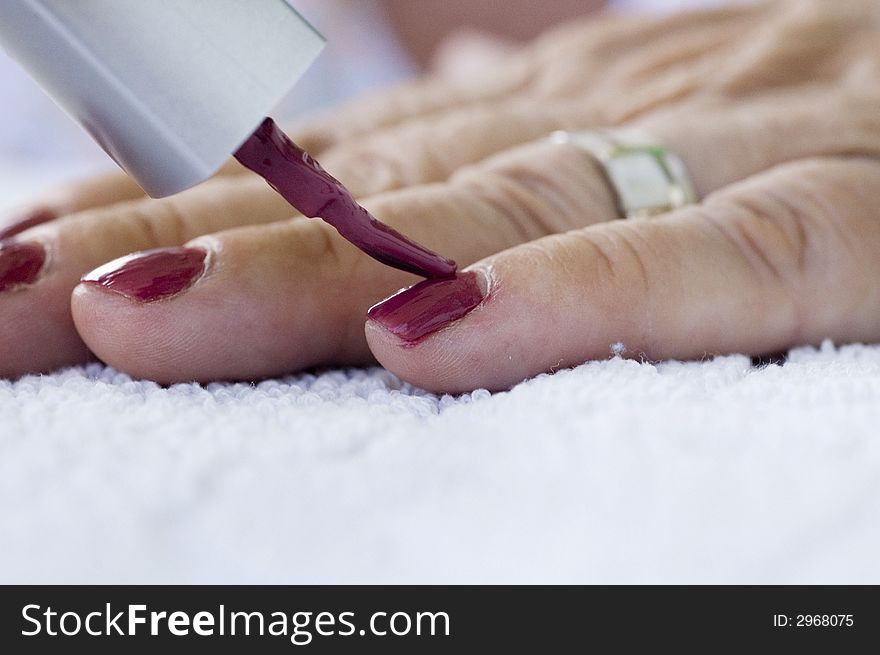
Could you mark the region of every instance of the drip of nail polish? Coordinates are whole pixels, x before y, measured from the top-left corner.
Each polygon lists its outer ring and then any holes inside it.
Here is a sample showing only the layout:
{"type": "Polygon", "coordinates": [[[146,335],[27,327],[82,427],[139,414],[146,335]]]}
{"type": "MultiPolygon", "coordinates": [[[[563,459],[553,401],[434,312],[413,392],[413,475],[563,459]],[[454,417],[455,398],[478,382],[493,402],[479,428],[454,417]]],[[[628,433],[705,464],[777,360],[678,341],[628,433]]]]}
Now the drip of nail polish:
{"type": "Polygon", "coordinates": [[[387,265],[426,277],[448,277],[455,274],[457,264],[419,245],[376,219],[365,209],[358,204],[347,189],[320,166],[318,162],[289,139],[271,118],[267,118],[235,154],[235,158],[242,164],[262,177],[295,208],[307,217],[320,217],[335,228],[341,235],[368,255],[387,265]]]}
{"type": "Polygon", "coordinates": [[[40,275],[46,260],[46,251],[40,244],[30,243],[0,242],[0,293],[20,286],[34,283],[40,275]]]}
{"type": "Polygon", "coordinates": [[[206,252],[199,248],[174,247],[141,252],[126,256],[99,267],[82,278],[82,282],[97,285],[125,296],[143,302],[150,302],[174,295],[188,288],[204,271],[206,252]]]}
{"type": "Polygon", "coordinates": [[[37,208],[26,213],[11,220],[0,220],[0,240],[7,239],[16,235],[32,227],[48,222],[57,218],[57,213],[47,208],[37,208]]]}
{"type": "Polygon", "coordinates": [[[484,299],[483,292],[478,282],[476,272],[465,272],[449,278],[439,279],[428,279],[398,293],[372,307],[368,312],[368,317],[405,341],[413,342],[461,318],[479,305],[484,299]]]}

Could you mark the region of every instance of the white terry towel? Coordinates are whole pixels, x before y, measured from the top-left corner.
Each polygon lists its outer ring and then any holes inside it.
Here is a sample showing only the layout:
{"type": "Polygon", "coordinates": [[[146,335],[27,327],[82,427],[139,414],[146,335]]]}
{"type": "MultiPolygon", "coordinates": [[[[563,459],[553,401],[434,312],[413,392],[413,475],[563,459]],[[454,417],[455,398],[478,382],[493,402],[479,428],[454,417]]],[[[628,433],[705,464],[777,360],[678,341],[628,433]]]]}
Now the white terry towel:
{"type": "Polygon", "coordinates": [[[335,371],[249,385],[178,385],[168,389],[130,379],[98,365],[0,384],[0,582],[304,582],[879,583],[880,575],[880,346],[836,348],[794,350],[785,366],[753,367],[746,356],[721,357],[707,362],[649,364],[615,358],[529,381],[506,393],[437,398],[414,390],[380,369],[335,371]]]}

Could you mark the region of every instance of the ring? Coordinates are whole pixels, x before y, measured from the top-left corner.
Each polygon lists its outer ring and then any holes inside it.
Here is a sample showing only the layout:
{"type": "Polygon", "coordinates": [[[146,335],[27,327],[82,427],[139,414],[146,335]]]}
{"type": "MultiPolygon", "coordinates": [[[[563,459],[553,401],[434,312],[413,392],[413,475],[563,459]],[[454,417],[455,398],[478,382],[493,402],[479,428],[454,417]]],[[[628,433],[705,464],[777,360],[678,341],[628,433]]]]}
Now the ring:
{"type": "Polygon", "coordinates": [[[551,134],[550,139],[553,143],[574,145],[590,154],[600,165],[613,192],[620,215],[625,218],[645,218],[655,216],[697,201],[697,197],[685,166],[679,157],[647,135],[633,129],[614,129],[583,132],[556,131],[551,134]]]}

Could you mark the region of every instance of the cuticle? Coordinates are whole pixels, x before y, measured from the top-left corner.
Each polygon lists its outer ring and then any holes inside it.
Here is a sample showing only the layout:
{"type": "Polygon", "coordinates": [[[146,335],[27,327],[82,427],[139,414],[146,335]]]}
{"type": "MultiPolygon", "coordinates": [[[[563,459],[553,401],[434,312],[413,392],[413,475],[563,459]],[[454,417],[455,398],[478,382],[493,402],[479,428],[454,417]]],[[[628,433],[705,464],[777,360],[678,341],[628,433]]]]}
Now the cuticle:
{"type": "Polygon", "coordinates": [[[205,256],[200,274],[195,277],[189,286],[186,287],[183,291],[187,290],[205,278],[214,273],[218,265],[218,261],[213,248],[202,245],[194,245],[190,247],[203,250],[205,252],[205,256]]]}
{"type": "Polygon", "coordinates": [[[483,295],[483,301],[480,305],[486,302],[490,297],[494,296],[498,284],[495,267],[491,265],[473,269],[477,276],[479,285],[483,295]],[[485,285],[485,287],[481,283],[482,281],[485,285]]]}
{"type": "Polygon", "coordinates": [[[38,276],[35,282],[40,280],[45,276],[50,273],[55,263],[57,255],[55,239],[51,240],[41,238],[29,239],[24,243],[28,242],[37,244],[43,247],[44,255],[44,260],[38,276]]]}

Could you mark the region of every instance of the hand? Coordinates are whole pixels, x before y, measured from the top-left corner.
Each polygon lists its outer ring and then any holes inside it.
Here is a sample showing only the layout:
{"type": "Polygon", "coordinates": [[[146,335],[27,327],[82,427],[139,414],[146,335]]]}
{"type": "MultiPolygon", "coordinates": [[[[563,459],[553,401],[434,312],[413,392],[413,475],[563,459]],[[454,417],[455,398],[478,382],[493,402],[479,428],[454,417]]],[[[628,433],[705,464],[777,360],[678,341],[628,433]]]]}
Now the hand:
{"type": "MultiPolygon", "coordinates": [[[[429,390],[503,388],[533,374],[607,355],[612,344],[622,342],[633,356],[692,357],[713,352],[765,352],[829,337],[839,340],[877,340],[878,297],[880,165],[872,159],[880,150],[878,19],[872,2],[794,2],[684,15],[661,20],[617,19],[571,26],[543,38],[486,83],[469,85],[424,81],[354,105],[298,136],[379,217],[422,243],[471,266],[488,297],[477,310],[411,344],[402,340],[392,312],[366,324],[369,345],[382,364],[429,390]],[[578,150],[540,139],[554,129],[585,129],[623,124],[641,126],[682,156],[705,202],[650,221],[618,221],[610,191],[593,161],[578,150]]],[[[371,360],[362,328],[368,305],[414,279],[363,257],[322,223],[299,218],[259,180],[232,172],[175,198],[159,201],[136,200],[99,208],[69,203],[81,211],[20,233],[16,243],[42,243],[48,251],[47,264],[33,283],[0,293],[0,373],[7,376],[83,361],[88,349],[121,370],[162,381],[256,378],[320,364],[362,364],[371,360]],[[125,252],[186,243],[207,253],[205,272],[183,292],[152,303],[76,282],[81,274],[125,252]]],[[[175,251],[156,260],[165,265],[182,262],[175,251]]]]}

